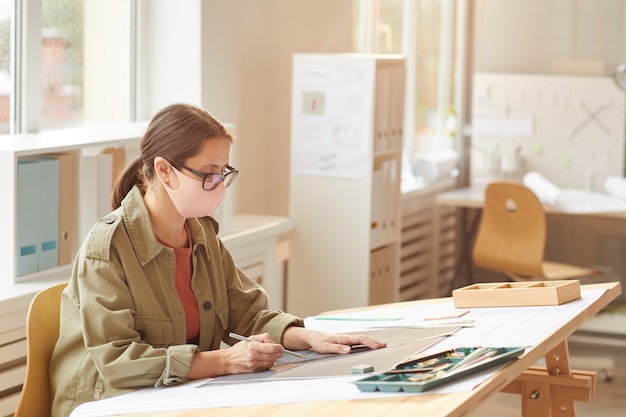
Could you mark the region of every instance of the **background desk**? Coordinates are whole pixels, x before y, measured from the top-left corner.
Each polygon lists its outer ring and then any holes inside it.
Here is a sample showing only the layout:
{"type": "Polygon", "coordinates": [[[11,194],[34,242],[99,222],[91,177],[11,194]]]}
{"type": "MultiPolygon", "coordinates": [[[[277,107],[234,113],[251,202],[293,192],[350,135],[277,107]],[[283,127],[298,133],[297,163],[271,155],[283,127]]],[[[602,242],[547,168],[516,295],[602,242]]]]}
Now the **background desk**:
{"type": "MultiPolygon", "coordinates": [[[[570,213],[557,210],[550,206],[545,206],[548,231],[545,254],[546,259],[560,262],[592,267],[603,272],[603,277],[594,278],[594,282],[603,281],[620,281],[623,285],[626,272],[626,212],[610,213],[570,213]]],[[[457,245],[457,254],[455,271],[449,290],[474,282],[474,270],[471,258],[471,251],[479,223],[486,184],[478,184],[472,186],[438,194],[436,201],[438,207],[450,207],[459,209],[459,221],[457,245]]],[[[505,280],[491,272],[480,270],[481,277],[479,281],[505,280]]],[[[626,299],[623,294],[614,304],[626,304],[626,299]]]]}
{"type": "MultiPolygon", "coordinates": [[[[460,188],[452,191],[449,191],[438,194],[436,201],[438,205],[442,205],[461,208],[472,208],[479,209],[483,207],[484,195],[485,189],[487,184],[476,184],[469,187],[460,188]]],[[[571,213],[560,211],[549,205],[544,205],[545,213],[554,213],[562,215],[581,216],[626,220],[626,212],[605,212],[583,213],[571,213]]]]}
{"type": "MultiPolygon", "coordinates": [[[[599,297],[571,316],[527,351],[524,355],[498,371],[470,392],[447,394],[403,395],[386,398],[359,400],[342,400],[243,406],[177,411],[168,411],[132,414],[136,417],[248,417],[334,416],[353,417],[386,416],[461,416],[474,409],[491,395],[507,387],[527,369],[543,357],[551,361],[555,360],[551,354],[556,351],[563,352],[560,361],[560,378],[566,378],[569,371],[566,339],[588,319],[594,315],[621,293],[621,289],[619,283],[607,283],[583,286],[583,290],[592,289],[605,289],[599,297]]],[[[537,400],[529,401],[526,397],[522,402],[524,415],[547,416],[545,403],[550,397],[549,392],[542,392],[537,400]],[[534,403],[541,407],[533,407],[534,403]]],[[[437,299],[404,303],[401,305],[420,305],[432,303],[450,303],[450,299],[437,299]]],[[[561,416],[572,416],[574,413],[560,413],[561,416]]],[[[394,307],[391,305],[372,308],[394,307]]],[[[231,389],[236,390],[236,384],[231,389]]]]}

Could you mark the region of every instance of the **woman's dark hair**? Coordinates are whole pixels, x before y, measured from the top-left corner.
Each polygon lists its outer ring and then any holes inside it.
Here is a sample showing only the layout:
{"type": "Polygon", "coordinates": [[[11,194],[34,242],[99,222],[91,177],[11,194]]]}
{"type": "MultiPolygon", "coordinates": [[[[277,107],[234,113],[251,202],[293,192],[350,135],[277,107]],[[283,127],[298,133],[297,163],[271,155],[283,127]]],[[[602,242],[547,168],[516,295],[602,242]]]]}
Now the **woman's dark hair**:
{"type": "Polygon", "coordinates": [[[196,155],[206,140],[213,138],[226,138],[232,142],[235,136],[207,111],[197,106],[186,104],[174,104],[164,108],[155,114],[140,142],[140,156],[128,164],[117,179],[112,195],[112,208],[116,209],[120,206],[123,199],[134,185],[140,186],[141,192],[145,192],[147,182],[154,177],[154,158],[159,156],[171,161],[183,161],[196,155]]]}

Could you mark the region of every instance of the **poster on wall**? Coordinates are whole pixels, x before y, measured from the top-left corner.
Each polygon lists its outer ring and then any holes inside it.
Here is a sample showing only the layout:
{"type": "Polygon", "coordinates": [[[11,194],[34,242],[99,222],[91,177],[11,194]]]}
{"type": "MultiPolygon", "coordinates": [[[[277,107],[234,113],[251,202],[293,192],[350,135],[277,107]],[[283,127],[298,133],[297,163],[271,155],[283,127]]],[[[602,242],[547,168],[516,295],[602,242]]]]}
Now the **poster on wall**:
{"type": "Polygon", "coordinates": [[[347,178],[365,178],[371,170],[371,145],[373,102],[375,79],[375,63],[370,60],[351,60],[338,56],[333,57],[311,54],[295,54],[293,62],[291,148],[291,169],[294,174],[347,178]]]}

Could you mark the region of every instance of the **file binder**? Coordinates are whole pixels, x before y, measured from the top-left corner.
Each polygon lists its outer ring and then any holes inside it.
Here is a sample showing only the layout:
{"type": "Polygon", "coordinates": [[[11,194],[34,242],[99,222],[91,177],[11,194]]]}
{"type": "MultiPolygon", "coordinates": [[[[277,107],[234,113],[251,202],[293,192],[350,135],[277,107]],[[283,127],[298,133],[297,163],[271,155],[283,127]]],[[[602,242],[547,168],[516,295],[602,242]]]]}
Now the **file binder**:
{"type": "Polygon", "coordinates": [[[43,158],[38,161],[39,173],[39,178],[37,182],[39,185],[39,198],[37,222],[38,223],[39,239],[38,270],[43,270],[52,268],[58,266],[59,211],[60,169],[60,163],[58,159],[54,158],[43,158]]]}
{"type": "Polygon", "coordinates": [[[38,271],[38,255],[39,235],[38,226],[39,186],[39,166],[36,160],[26,160],[19,160],[17,166],[17,217],[16,234],[17,246],[16,255],[17,277],[38,271]]]}
{"type": "Polygon", "coordinates": [[[59,161],[59,223],[58,246],[58,265],[65,265],[71,264],[78,248],[80,237],[78,231],[78,224],[76,212],[78,206],[78,155],[75,153],[71,153],[56,154],[55,156],[59,161]]]}

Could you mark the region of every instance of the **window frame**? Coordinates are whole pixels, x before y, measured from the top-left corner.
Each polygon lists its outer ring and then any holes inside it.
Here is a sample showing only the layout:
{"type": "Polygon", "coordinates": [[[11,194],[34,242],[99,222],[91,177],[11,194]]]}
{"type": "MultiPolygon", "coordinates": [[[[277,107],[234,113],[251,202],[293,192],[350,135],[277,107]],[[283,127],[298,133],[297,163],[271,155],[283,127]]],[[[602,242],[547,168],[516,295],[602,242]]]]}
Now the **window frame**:
{"type": "MultiPolygon", "coordinates": [[[[54,129],[42,129],[42,94],[43,90],[42,73],[42,0],[12,0],[13,10],[10,17],[10,45],[9,70],[10,74],[9,121],[9,127],[7,135],[13,135],[27,133],[37,133],[43,130],[56,130],[54,129]]],[[[128,88],[124,99],[128,101],[127,106],[128,110],[123,120],[115,120],[111,122],[115,124],[124,123],[131,123],[137,120],[137,55],[139,36],[138,0],[118,2],[117,7],[128,7],[128,25],[130,29],[127,37],[128,41],[129,62],[124,81],[128,88]]],[[[88,121],[84,113],[79,125],[87,125],[88,121]]],[[[62,129],[74,127],[73,126],[58,126],[62,129]]],[[[86,83],[84,90],[90,88],[86,83]]]]}
{"type": "MultiPolygon", "coordinates": [[[[439,0],[441,4],[441,26],[439,36],[439,53],[436,119],[436,135],[443,132],[448,107],[452,105],[459,114],[464,108],[463,102],[464,98],[456,92],[462,87],[453,85],[455,79],[462,79],[458,74],[459,66],[454,64],[461,63],[457,45],[462,35],[462,30],[455,30],[455,19],[464,19],[462,3],[454,0],[439,0]]],[[[404,19],[402,30],[402,53],[406,59],[406,71],[403,152],[406,160],[411,161],[417,152],[414,145],[416,141],[415,134],[415,101],[419,92],[416,88],[416,79],[417,75],[416,66],[417,58],[419,0],[403,0],[402,6],[404,19]]],[[[364,53],[382,53],[377,42],[379,29],[378,23],[381,12],[381,0],[358,0],[359,13],[358,52],[364,53]]],[[[459,131],[455,140],[455,147],[458,140],[459,131]]]]}

